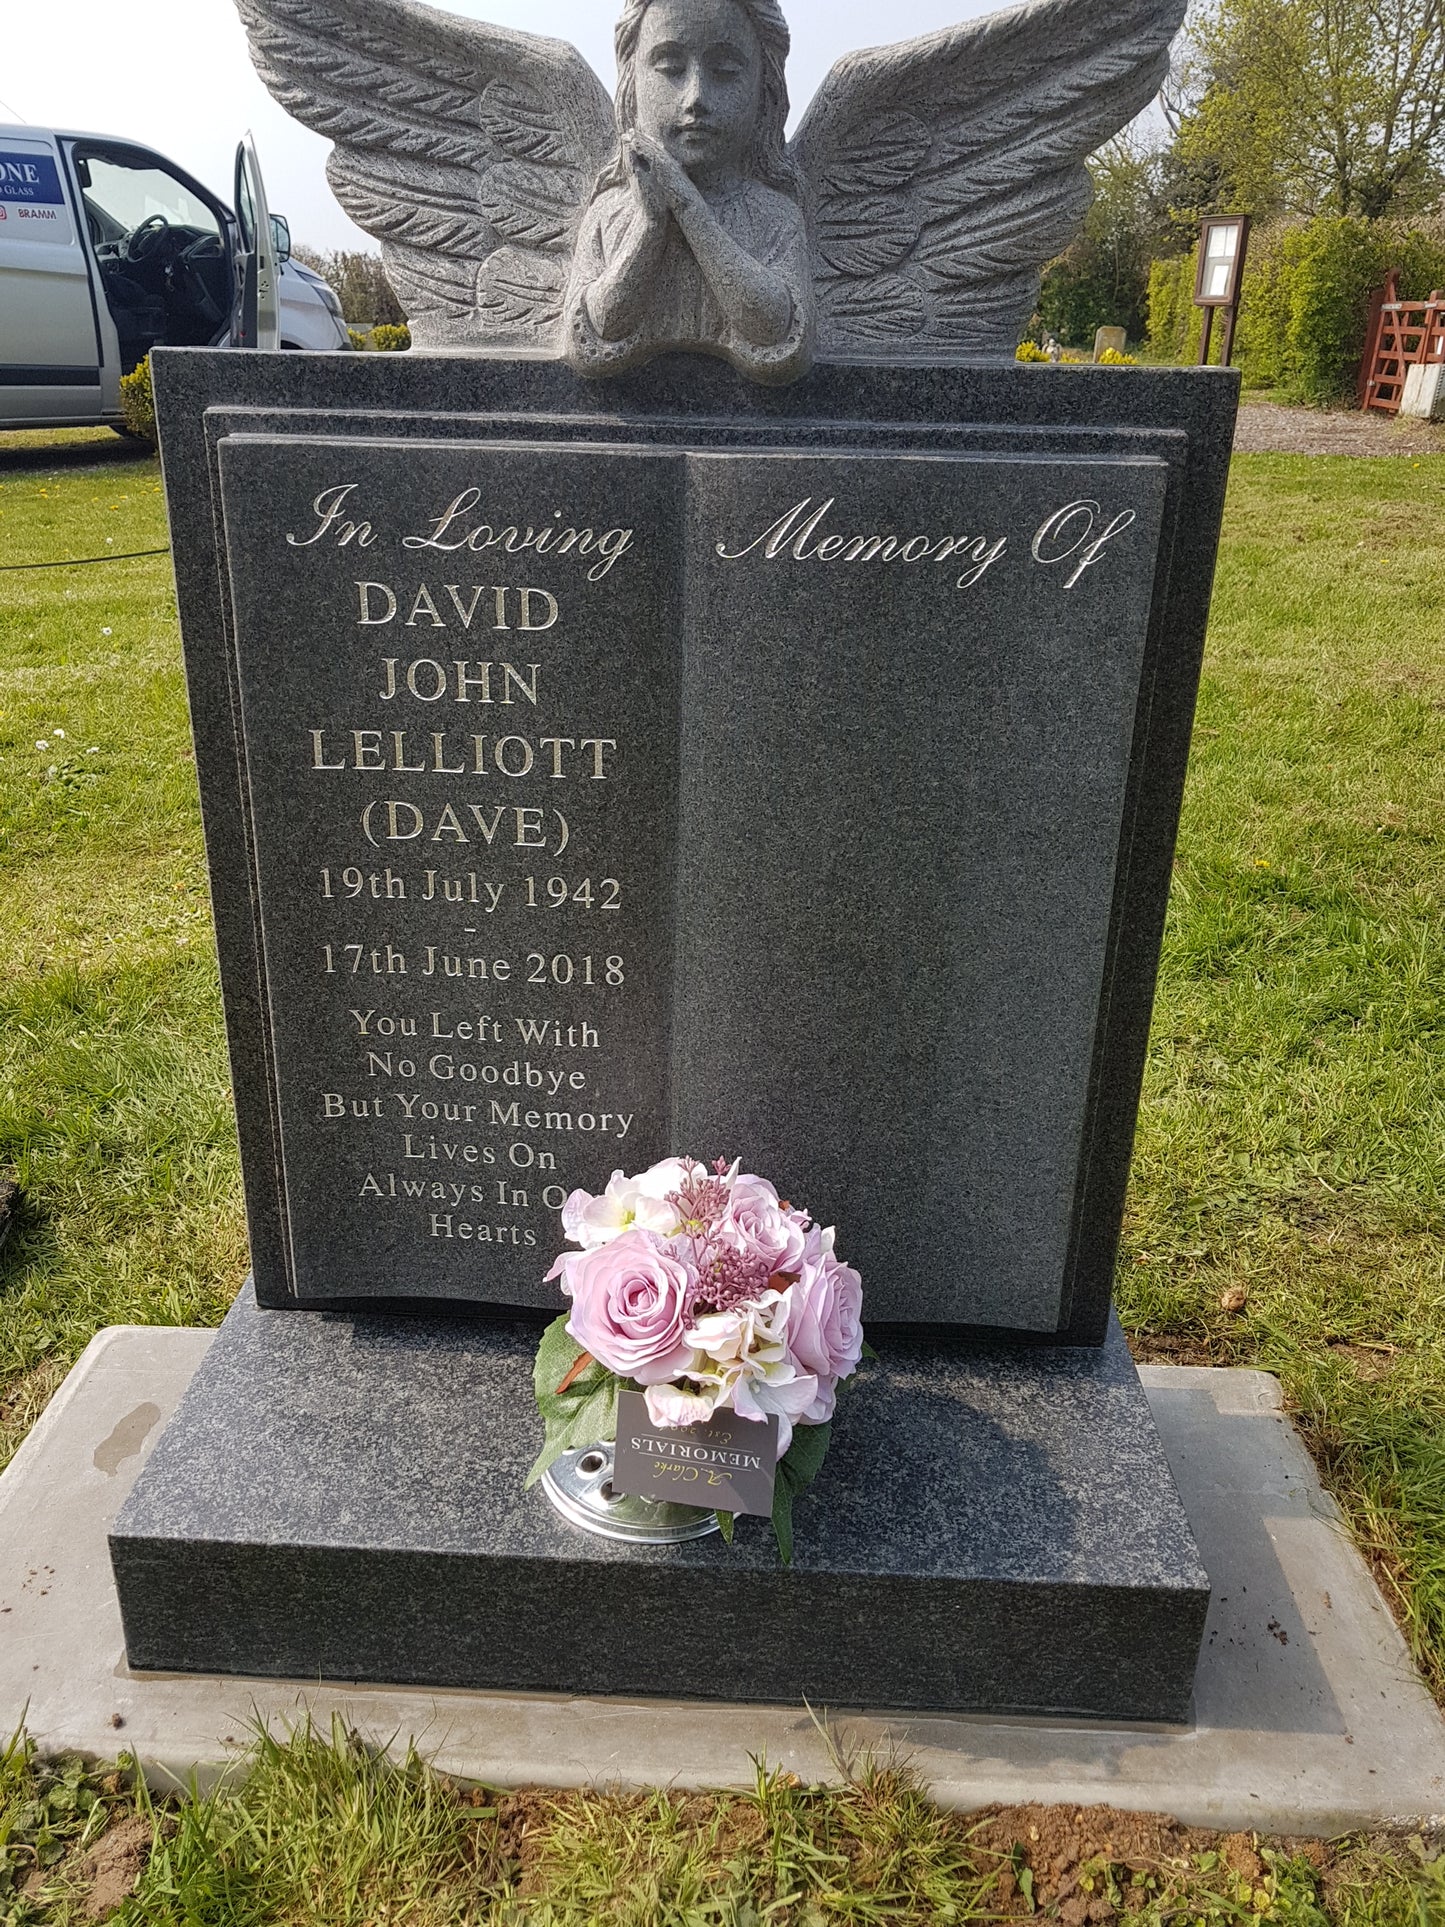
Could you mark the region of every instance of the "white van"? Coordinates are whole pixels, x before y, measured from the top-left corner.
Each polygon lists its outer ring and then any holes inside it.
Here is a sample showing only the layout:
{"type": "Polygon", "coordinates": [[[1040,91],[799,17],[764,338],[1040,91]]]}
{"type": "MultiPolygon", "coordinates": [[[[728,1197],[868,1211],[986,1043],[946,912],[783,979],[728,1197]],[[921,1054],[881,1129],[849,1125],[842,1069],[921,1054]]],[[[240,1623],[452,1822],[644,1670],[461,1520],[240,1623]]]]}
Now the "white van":
{"type": "Polygon", "coordinates": [[[336,295],[319,277],[290,260],[286,223],[269,217],[250,141],[237,154],[236,213],[174,163],[134,142],[109,137],[0,124],[0,428],[121,423],[119,381],[156,345],[248,345],[335,351],[352,347],[336,295]],[[256,263],[262,263],[262,327],[256,328],[256,263]],[[266,270],[280,268],[273,290],[266,270]]]}

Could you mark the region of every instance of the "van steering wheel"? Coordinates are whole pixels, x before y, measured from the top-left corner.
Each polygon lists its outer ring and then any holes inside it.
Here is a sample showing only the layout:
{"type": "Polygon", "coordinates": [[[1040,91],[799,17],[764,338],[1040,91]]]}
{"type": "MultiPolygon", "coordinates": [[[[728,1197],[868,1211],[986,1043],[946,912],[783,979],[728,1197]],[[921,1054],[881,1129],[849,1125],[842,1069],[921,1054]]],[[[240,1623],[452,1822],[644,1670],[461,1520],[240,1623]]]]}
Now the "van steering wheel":
{"type": "Polygon", "coordinates": [[[132,264],[143,263],[158,252],[164,237],[170,232],[170,223],[163,214],[155,213],[139,224],[126,238],[123,249],[123,259],[132,264]]]}

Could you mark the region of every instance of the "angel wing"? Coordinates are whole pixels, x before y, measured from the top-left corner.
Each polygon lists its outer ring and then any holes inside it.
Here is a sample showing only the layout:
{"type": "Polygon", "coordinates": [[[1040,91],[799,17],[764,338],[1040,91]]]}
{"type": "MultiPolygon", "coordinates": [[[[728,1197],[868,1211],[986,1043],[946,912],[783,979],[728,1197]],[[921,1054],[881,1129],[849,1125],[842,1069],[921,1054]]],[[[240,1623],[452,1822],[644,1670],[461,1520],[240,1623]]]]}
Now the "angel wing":
{"type": "Polygon", "coordinates": [[[335,143],[327,175],[345,211],[382,244],[383,262],[419,345],[545,352],[555,346],[566,277],[581,208],[616,140],[611,97],[581,55],[565,42],[465,19],[405,0],[237,0],[256,67],[277,100],[294,116],[335,143]]]}
{"type": "Polygon", "coordinates": [[[820,353],[1012,352],[1037,300],[1041,265],[1068,245],[1093,196],[1085,159],[1149,103],[1166,75],[1170,42],[1183,18],[1186,0],[1040,0],[903,43],[849,55],[832,67],[789,147],[809,190],[820,353]]]}

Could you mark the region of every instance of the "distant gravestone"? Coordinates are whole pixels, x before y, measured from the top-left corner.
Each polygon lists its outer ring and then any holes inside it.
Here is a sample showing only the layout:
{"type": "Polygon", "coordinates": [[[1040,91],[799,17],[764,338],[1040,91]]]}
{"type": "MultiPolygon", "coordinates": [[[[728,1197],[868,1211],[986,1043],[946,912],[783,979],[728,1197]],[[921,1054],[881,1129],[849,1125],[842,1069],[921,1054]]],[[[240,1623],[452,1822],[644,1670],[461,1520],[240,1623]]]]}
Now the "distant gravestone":
{"type": "Polygon", "coordinates": [[[1106,352],[1122,354],[1127,350],[1127,332],[1123,327],[1113,326],[1101,326],[1096,331],[1093,348],[1093,359],[1097,363],[1106,352]]]}

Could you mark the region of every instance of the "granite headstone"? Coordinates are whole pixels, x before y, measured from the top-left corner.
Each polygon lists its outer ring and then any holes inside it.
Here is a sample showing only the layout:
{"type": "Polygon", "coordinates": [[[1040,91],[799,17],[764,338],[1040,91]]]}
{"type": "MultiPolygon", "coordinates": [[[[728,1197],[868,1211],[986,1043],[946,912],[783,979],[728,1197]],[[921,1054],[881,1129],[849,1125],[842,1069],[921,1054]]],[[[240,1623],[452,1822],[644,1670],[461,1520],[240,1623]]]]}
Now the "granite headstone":
{"type": "Polygon", "coordinates": [[[875,1323],[1102,1337],[1208,592],[1232,385],[1135,371],[915,371],[905,388],[837,369],[774,397],[694,363],[633,381],[610,420],[561,368],[492,369],[490,411],[455,412],[477,383],[454,362],[393,367],[388,428],[334,404],[374,384],[363,362],[262,367],[158,356],[177,413],[166,455],[261,1303],[454,1300],[554,1307],[543,1281],[566,1193],[681,1144],[743,1156],[847,1231],[875,1323]],[[531,394],[545,419],[519,437],[515,413],[531,394]],[[1049,425],[1067,380],[1073,420],[1049,425]]]}
{"type": "Polygon", "coordinates": [[[332,181],[380,240],[427,357],[158,354],[155,377],[256,1277],[117,1520],[111,1546],[132,1664],[580,1691],[683,1692],[1165,1720],[1184,1718],[1209,1590],[1109,1302],[1222,500],[1237,383],[1217,372],[1022,368],[1005,358],[1089,196],[1086,156],[1153,95],[1183,0],[1052,0],[840,62],[786,143],[786,26],[775,0],[628,0],[617,30],[617,103],[566,45],[385,0],[240,0],[261,73],[291,109],[333,137],[332,181]],[[620,1547],[561,1520],[522,1481],[539,1439],[528,1377],[567,1195],[676,1150],[741,1158],[840,1231],[880,1353],[852,1386],[787,1572],[746,1517],[736,1540],[620,1547]],[[677,1632],[703,1621],[733,1657],[726,1677],[677,1632]]]}
{"type": "Polygon", "coordinates": [[[546,1272],[566,1195],[687,1144],[761,1168],[846,1231],[876,1321],[1057,1330],[1062,1322],[1072,1219],[1091,1136],[1090,1074],[1104,1008],[1115,884],[1133,831],[1126,808],[1160,567],[1169,464],[1159,454],[858,448],[819,453],[466,440],[445,445],[236,432],[217,440],[244,791],[277,1133],[282,1265],[256,1267],[263,1304],[380,1297],[559,1306],[546,1272]]]}
{"type": "Polygon", "coordinates": [[[220,355],[158,354],[156,380],[259,1302],[240,1304],[112,1535],[132,1663],[618,1691],[684,1691],[656,1630],[746,1569],[750,1608],[797,1632],[719,1691],[1147,1719],[1184,1718],[1209,1591],[1108,1303],[1227,464],[1237,381],[1219,370],[821,367],[787,390],[765,390],[716,365],[662,360],[598,393],[561,364],[220,355]],[[653,1640],[644,1668],[604,1664],[576,1615],[622,1556],[541,1515],[520,1479],[538,1440],[525,1382],[565,1192],[681,1144],[740,1153],[840,1225],[882,1353],[843,1410],[821,1505],[800,1510],[795,1572],[717,1546],[652,1548],[622,1586],[653,1640]],[[445,1464],[462,1482],[436,1513],[382,1495],[434,1489],[445,1464]],[[846,1629],[891,1624],[886,1665],[846,1629]],[[297,1588],[318,1604],[302,1625],[282,1609],[297,1588]]]}
{"type": "Polygon", "coordinates": [[[894,1341],[856,1389],[816,1486],[797,1507],[795,1564],[782,1571],[765,1522],[741,1518],[731,1548],[715,1536],[675,1546],[624,1545],[571,1527],[522,1482],[537,1445],[529,1398],[535,1330],[512,1322],[262,1312],[248,1291],[237,1301],[112,1532],[130,1665],[142,1669],[632,1695],[1020,1713],[1179,1723],[1187,1720],[1209,1586],[1117,1321],[1102,1348],[977,1346],[942,1358],[932,1342],[894,1341]]]}

